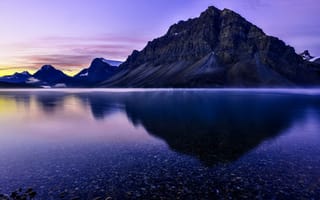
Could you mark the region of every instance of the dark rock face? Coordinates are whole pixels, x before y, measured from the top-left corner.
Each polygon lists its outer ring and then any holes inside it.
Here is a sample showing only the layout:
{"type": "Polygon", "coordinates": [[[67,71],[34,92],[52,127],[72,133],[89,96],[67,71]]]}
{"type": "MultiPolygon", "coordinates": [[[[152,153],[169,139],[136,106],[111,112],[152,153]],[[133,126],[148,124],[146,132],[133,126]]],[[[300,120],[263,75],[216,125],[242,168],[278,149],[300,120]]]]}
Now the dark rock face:
{"type": "Polygon", "coordinates": [[[112,76],[117,72],[118,72],[118,67],[114,66],[111,66],[108,62],[108,61],[102,58],[97,58],[93,60],[89,68],[87,69],[82,70],[79,74],[77,74],[74,78],[79,81],[83,84],[86,84],[93,85],[105,80],[106,80],[112,76]]]}
{"type": "Polygon", "coordinates": [[[33,77],[41,81],[50,85],[52,85],[60,83],[66,83],[70,81],[70,77],[65,74],[61,71],[54,68],[53,66],[49,65],[45,65],[33,75],[33,77]]]}
{"type": "Polygon", "coordinates": [[[292,47],[288,46],[282,41],[274,37],[268,36],[259,28],[247,21],[238,14],[228,9],[220,10],[214,7],[210,7],[197,18],[182,21],[170,27],[168,31],[165,35],[150,42],[147,45],[142,51],[134,51],[120,67],[121,71],[101,85],[105,87],[236,87],[295,86],[293,85],[306,86],[320,84],[319,69],[315,65],[303,60],[301,56],[297,55],[292,47]]]}

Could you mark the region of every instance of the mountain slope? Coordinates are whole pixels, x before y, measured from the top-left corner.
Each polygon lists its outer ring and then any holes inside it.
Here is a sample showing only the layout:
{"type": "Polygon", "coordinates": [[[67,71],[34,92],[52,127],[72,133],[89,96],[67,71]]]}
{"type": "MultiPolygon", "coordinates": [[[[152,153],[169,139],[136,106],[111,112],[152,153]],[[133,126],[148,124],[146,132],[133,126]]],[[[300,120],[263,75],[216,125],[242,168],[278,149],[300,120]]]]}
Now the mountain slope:
{"type": "Polygon", "coordinates": [[[292,47],[288,46],[282,41],[274,37],[268,36],[259,28],[252,24],[236,13],[228,9],[220,10],[214,7],[209,7],[200,17],[180,22],[170,27],[168,31],[165,35],[150,42],[147,45],[142,51],[134,51],[128,58],[119,68],[119,72],[101,85],[103,87],[249,87],[282,86],[292,86],[297,85],[304,86],[308,86],[320,83],[319,69],[318,65],[307,62],[297,55],[292,47]]]}

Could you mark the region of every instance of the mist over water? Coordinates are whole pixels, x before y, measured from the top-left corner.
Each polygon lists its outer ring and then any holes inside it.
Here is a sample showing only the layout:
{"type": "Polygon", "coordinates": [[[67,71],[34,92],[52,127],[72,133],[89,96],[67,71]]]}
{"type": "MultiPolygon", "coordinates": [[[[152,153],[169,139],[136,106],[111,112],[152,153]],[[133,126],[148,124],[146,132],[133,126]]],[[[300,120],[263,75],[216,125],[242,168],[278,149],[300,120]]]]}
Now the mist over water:
{"type": "Polygon", "coordinates": [[[119,199],[147,199],[197,198],[264,198],[287,198],[294,199],[320,197],[320,93],[315,90],[186,90],[73,90],[0,90],[0,193],[7,194],[19,188],[33,188],[37,193],[36,199],[68,199],[76,197],[83,199],[92,199],[96,197],[119,199]]]}

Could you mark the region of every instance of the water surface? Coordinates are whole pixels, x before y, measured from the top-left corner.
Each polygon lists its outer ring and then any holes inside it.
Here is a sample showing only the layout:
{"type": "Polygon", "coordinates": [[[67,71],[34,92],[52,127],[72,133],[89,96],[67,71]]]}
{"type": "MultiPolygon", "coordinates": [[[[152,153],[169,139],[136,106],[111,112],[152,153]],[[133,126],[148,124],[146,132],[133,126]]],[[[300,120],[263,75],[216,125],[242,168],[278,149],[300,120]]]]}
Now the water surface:
{"type": "Polygon", "coordinates": [[[244,199],[318,199],[320,195],[320,92],[316,90],[287,90],[280,90],[0,90],[0,194],[8,194],[20,188],[24,191],[30,187],[37,192],[36,199],[93,199],[97,197],[119,199],[225,199],[229,198],[244,199]]]}

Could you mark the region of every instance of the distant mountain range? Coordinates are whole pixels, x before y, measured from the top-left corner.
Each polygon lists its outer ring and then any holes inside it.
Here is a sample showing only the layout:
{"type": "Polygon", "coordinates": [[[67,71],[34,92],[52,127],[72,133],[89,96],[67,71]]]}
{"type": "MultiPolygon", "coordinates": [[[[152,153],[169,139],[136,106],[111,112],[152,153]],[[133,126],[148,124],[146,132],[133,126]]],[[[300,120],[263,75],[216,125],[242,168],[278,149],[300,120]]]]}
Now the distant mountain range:
{"type": "Polygon", "coordinates": [[[101,58],[95,58],[92,62],[89,68],[84,69],[73,77],[68,76],[61,71],[57,69],[50,65],[45,65],[40,68],[36,73],[32,75],[28,72],[16,73],[9,76],[5,76],[0,78],[0,87],[42,87],[46,88],[53,87],[59,88],[64,87],[93,87],[97,84],[111,77],[118,71],[118,67],[121,63],[120,61],[108,60],[101,58]]]}
{"type": "Polygon", "coordinates": [[[133,52],[124,63],[98,58],[94,59],[89,67],[73,77],[69,77],[50,65],[46,65],[33,75],[26,72],[0,78],[0,85],[17,84],[36,87],[311,87],[320,85],[320,57],[312,57],[307,50],[299,55],[289,46],[279,39],[265,34],[262,30],[248,21],[238,14],[228,9],[220,10],[214,7],[210,7],[197,18],[181,21],[171,26],[165,35],[148,43],[143,50],[133,52]]]}

